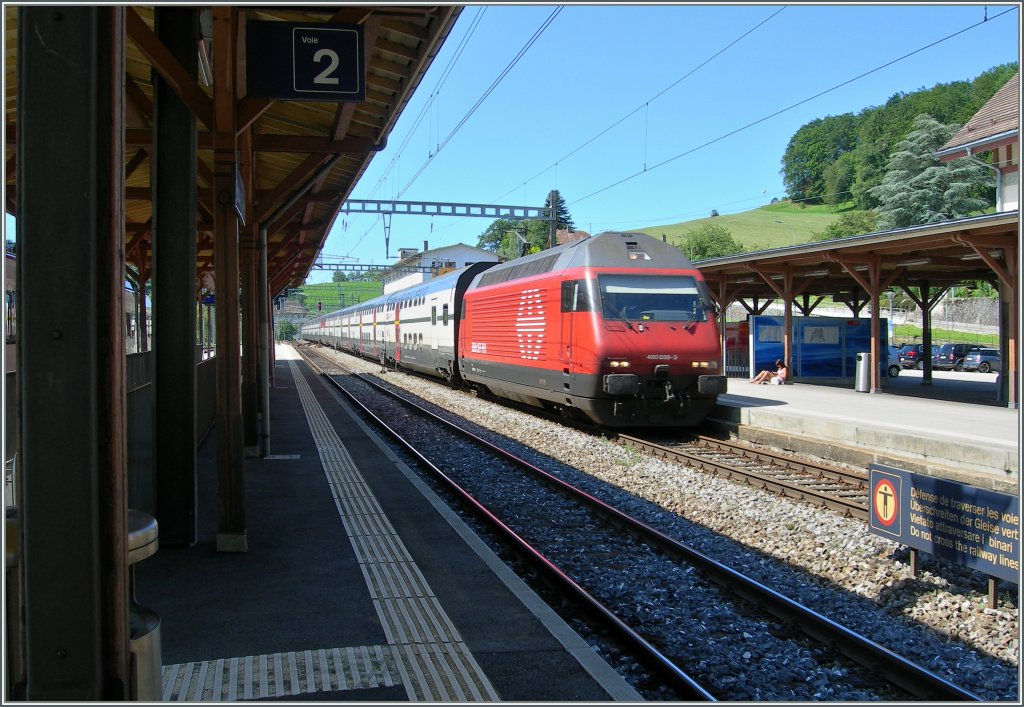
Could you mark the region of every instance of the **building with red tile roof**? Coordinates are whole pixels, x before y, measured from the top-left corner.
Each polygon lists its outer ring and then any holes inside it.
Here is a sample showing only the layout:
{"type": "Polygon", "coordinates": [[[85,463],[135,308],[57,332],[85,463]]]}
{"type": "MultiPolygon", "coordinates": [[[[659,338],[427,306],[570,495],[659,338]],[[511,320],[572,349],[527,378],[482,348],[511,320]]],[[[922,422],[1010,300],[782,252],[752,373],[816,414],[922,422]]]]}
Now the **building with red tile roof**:
{"type": "Polygon", "coordinates": [[[997,172],[997,211],[1013,211],[1019,208],[1020,187],[1019,176],[1019,110],[1020,106],[1019,75],[1018,71],[1007,82],[935,155],[944,162],[966,157],[977,159],[979,153],[991,151],[993,156],[984,164],[997,172]]]}

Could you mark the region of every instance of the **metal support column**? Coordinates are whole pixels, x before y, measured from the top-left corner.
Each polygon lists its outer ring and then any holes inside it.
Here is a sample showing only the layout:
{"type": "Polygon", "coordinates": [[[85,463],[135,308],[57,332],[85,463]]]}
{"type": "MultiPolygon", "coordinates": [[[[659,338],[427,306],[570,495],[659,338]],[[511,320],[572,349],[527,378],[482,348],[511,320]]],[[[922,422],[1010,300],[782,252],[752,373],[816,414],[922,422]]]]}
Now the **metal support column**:
{"type": "Polygon", "coordinates": [[[931,298],[929,282],[923,279],[919,284],[920,307],[922,311],[922,354],[925,366],[922,373],[922,386],[931,386],[933,381],[933,372],[931,356],[932,346],[932,309],[939,298],[931,298]]]}
{"type": "Polygon", "coordinates": [[[557,238],[557,205],[556,198],[557,192],[553,189],[549,195],[550,220],[549,223],[549,248],[555,247],[557,238]]]}
{"type": "Polygon", "coordinates": [[[261,457],[269,457],[270,425],[270,411],[269,400],[271,365],[271,348],[273,340],[273,325],[270,319],[271,312],[268,276],[267,247],[267,234],[265,229],[258,228],[258,280],[257,285],[258,305],[259,355],[260,370],[258,379],[260,408],[259,451],[261,457]]]}
{"type": "Polygon", "coordinates": [[[18,342],[22,469],[21,478],[27,684],[15,691],[15,698],[44,702],[123,701],[131,696],[127,552],[124,289],[123,129],[125,17],[122,6],[25,6],[18,8],[17,157],[19,338],[18,342]]]}
{"type": "Polygon", "coordinates": [[[239,307],[239,225],[234,205],[236,168],[234,66],[235,9],[225,6],[217,6],[212,9],[214,40],[214,170],[213,191],[215,195],[214,226],[214,245],[216,304],[216,341],[217,409],[216,413],[218,488],[218,522],[217,551],[247,552],[247,534],[245,520],[243,440],[242,436],[239,307]]]}
{"type": "Polygon", "coordinates": [[[1019,409],[1019,343],[1020,331],[1019,327],[1020,299],[1018,285],[1020,281],[1018,270],[1019,247],[1006,247],[1003,254],[1007,265],[1006,272],[1011,276],[1006,278],[1000,277],[999,287],[1000,327],[1000,351],[1006,352],[1002,357],[1003,362],[999,380],[1000,390],[1009,409],[1019,409]]]}
{"type": "MultiPolygon", "coordinates": [[[[195,116],[161,77],[154,71],[154,148],[152,157],[153,185],[153,260],[155,403],[155,451],[157,511],[161,544],[195,545],[197,538],[195,308],[196,226],[197,201],[196,178],[197,133],[195,116]]],[[[156,7],[155,22],[157,36],[191,77],[197,74],[198,9],[156,7]]]]}
{"type": "Polygon", "coordinates": [[[259,394],[257,381],[259,366],[259,340],[257,322],[257,312],[259,293],[257,277],[258,233],[253,233],[257,229],[250,225],[244,229],[241,244],[240,256],[242,320],[242,396],[244,452],[246,457],[257,457],[259,452],[259,394]]]}
{"type": "Polygon", "coordinates": [[[260,290],[258,281],[259,230],[255,213],[256,209],[253,197],[254,173],[254,152],[252,144],[252,126],[242,129],[238,136],[239,171],[242,194],[236,195],[236,201],[242,205],[242,230],[240,260],[241,266],[242,346],[242,411],[244,452],[246,457],[257,457],[260,451],[259,436],[260,419],[259,376],[260,371],[258,317],[260,290]]]}

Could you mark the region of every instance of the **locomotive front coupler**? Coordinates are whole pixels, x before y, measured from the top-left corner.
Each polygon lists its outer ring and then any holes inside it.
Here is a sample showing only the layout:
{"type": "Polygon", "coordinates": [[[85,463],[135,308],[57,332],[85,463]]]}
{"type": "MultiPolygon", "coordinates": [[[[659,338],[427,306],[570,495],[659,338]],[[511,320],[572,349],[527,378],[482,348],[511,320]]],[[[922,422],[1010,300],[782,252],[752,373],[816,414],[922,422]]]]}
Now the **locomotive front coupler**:
{"type": "Polygon", "coordinates": [[[683,391],[679,392],[674,392],[673,395],[678,402],[680,411],[685,411],[689,407],[692,396],[688,393],[690,392],[683,391]]]}

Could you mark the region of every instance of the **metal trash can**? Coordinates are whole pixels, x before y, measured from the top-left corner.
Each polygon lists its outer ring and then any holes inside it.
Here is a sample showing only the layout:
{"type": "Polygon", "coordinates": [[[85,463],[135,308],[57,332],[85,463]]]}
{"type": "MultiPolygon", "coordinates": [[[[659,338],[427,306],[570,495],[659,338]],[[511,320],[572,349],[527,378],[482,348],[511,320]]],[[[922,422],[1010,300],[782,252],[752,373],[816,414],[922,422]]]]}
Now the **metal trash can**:
{"type": "Polygon", "coordinates": [[[156,613],[138,604],[135,598],[135,563],[155,554],[158,548],[158,524],[153,517],[140,511],[128,509],[128,550],[130,613],[130,648],[132,655],[133,672],[130,698],[135,701],[160,702],[162,695],[162,663],[160,629],[160,618],[156,613]]]}
{"type": "Polygon", "coordinates": [[[872,357],[870,352],[856,353],[855,391],[860,392],[869,392],[871,384],[871,363],[872,357]]]}

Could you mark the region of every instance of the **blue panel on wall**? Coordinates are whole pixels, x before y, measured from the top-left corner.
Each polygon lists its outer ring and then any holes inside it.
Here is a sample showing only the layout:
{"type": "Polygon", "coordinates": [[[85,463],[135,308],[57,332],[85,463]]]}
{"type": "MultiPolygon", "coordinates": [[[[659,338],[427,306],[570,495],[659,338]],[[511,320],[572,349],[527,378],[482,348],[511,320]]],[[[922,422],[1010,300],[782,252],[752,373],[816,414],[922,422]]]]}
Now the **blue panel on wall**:
{"type": "Polygon", "coordinates": [[[850,319],[846,321],[845,336],[844,357],[846,376],[854,376],[856,371],[856,353],[871,351],[870,328],[870,320],[860,319],[850,319]]]}
{"type": "MultiPolygon", "coordinates": [[[[793,361],[788,362],[795,377],[807,379],[820,378],[852,378],[856,370],[856,357],[858,353],[870,351],[870,319],[823,317],[793,317],[792,345],[793,361]]],[[[775,370],[775,360],[783,358],[784,350],[783,336],[785,324],[784,317],[757,315],[749,317],[751,377],[762,370],[775,370]]],[[[882,363],[886,362],[887,338],[887,320],[882,318],[880,330],[882,363]]]]}
{"type": "Polygon", "coordinates": [[[843,358],[842,353],[844,320],[840,319],[818,317],[812,318],[800,317],[794,319],[795,334],[794,338],[797,364],[794,375],[806,378],[843,377],[843,358]]]}
{"type": "Polygon", "coordinates": [[[784,351],[784,333],[785,319],[781,317],[775,317],[759,315],[750,317],[751,353],[750,357],[751,367],[750,372],[752,377],[762,370],[775,371],[775,360],[783,358],[784,351]]]}

